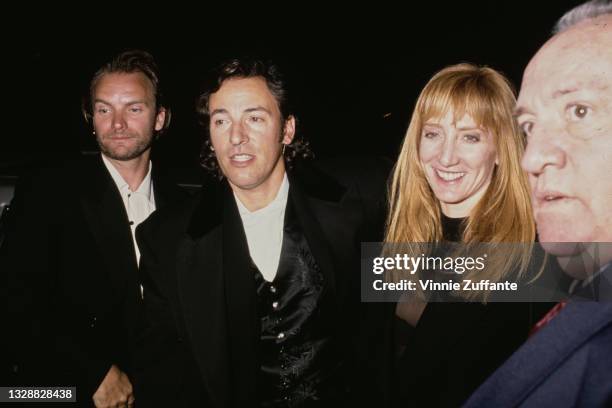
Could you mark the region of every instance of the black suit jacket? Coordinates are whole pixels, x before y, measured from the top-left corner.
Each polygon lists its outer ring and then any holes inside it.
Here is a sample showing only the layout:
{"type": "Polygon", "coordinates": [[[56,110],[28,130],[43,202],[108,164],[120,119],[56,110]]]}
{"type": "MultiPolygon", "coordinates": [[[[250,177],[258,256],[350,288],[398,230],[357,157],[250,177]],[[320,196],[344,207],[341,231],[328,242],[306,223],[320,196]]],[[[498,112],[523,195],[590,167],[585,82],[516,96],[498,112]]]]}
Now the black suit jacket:
{"type": "MultiPolygon", "coordinates": [[[[6,303],[11,330],[7,331],[11,365],[18,365],[17,375],[8,381],[25,385],[77,385],[77,400],[85,405],[91,405],[91,397],[113,363],[129,373],[128,345],[136,320],[139,295],[136,257],[126,212],[119,192],[100,156],[96,155],[45,169],[32,177],[26,177],[18,184],[7,222],[6,240],[3,245],[1,263],[6,292],[3,297],[6,303]]],[[[153,182],[157,208],[184,198],[186,193],[159,176],[154,167],[153,182]]]]}
{"type": "MultiPolygon", "coordinates": [[[[256,292],[244,230],[232,192],[227,183],[223,182],[205,189],[199,197],[187,205],[160,212],[141,225],[137,234],[142,253],[141,270],[144,288],[144,319],[136,375],[136,399],[147,407],[167,403],[176,406],[197,406],[206,404],[217,407],[256,406],[259,365],[257,350],[260,337],[256,307],[256,292]]],[[[353,348],[352,341],[359,322],[360,242],[379,240],[383,220],[382,207],[385,197],[386,166],[382,164],[349,164],[339,161],[331,165],[303,165],[288,174],[290,186],[289,196],[312,252],[325,278],[322,300],[336,303],[336,334],[346,341],[347,362],[353,348]]]]}

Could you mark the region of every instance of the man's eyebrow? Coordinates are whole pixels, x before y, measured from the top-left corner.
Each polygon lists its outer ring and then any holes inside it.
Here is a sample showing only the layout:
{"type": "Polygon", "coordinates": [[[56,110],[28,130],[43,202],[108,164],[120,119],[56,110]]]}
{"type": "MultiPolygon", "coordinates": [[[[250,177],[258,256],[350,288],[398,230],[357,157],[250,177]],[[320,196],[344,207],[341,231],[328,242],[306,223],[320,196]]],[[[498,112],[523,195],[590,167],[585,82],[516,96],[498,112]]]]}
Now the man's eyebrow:
{"type": "MultiPolygon", "coordinates": [[[[257,107],[248,108],[244,110],[245,113],[260,112],[265,112],[269,114],[271,114],[270,110],[262,106],[255,106],[257,107]]],[[[226,114],[228,113],[227,109],[223,108],[217,108],[219,109],[214,109],[210,114],[210,116],[214,116],[216,114],[226,114]]]]}
{"type": "Polygon", "coordinates": [[[223,108],[219,108],[212,111],[210,114],[211,117],[217,114],[226,114],[227,112],[227,110],[223,108]]]}
{"type": "Polygon", "coordinates": [[[243,112],[250,113],[255,112],[262,111],[266,113],[271,114],[270,110],[262,106],[258,106],[256,107],[244,109],[246,110],[243,112]]]}
{"type": "MultiPolygon", "coordinates": [[[[571,87],[569,88],[565,88],[557,90],[556,91],[552,93],[552,98],[555,99],[568,94],[578,91],[580,89],[577,87],[571,87]]],[[[520,106],[514,109],[513,116],[516,118],[524,114],[531,113],[531,111],[530,110],[524,107],[520,106]]]]}
{"type": "Polygon", "coordinates": [[[144,100],[136,100],[128,102],[126,105],[131,106],[129,105],[141,104],[148,105],[148,101],[143,99],[144,100]]]}
{"type": "Polygon", "coordinates": [[[575,92],[579,89],[575,87],[572,88],[567,88],[558,90],[554,92],[553,91],[552,98],[555,99],[564,95],[575,92]]]}
{"type": "MultiPolygon", "coordinates": [[[[143,99],[138,99],[136,100],[132,100],[125,104],[127,106],[129,106],[137,104],[143,104],[148,105],[148,104],[147,100],[143,99]]],[[[112,103],[105,100],[103,99],[97,98],[93,100],[94,105],[96,103],[102,103],[108,105],[112,105],[112,103]]]]}
{"type": "Polygon", "coordinates": [[[531,113],[531,111],[524,107],[520,106],[515,108],[513,113],[513,117],[516,118],[524,114],[531,113]]]}

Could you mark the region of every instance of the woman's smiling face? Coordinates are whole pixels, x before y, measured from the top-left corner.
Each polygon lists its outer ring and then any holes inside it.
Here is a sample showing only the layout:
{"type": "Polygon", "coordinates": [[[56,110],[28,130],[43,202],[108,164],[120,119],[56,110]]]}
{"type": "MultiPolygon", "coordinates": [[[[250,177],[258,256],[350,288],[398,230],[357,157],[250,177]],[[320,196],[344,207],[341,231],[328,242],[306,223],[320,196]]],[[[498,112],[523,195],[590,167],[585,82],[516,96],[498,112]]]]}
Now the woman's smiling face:
{"type": "Polygon", "coordinates": [[[440,201],[442,212],[447,216],[455,218],[467,217],[484,194],[491,180],[497,160],[496,148],[493,134],[488,130],[478,126],[470,115],[466,113],[462,118],[455,118],[452,108],[444,116],[428,119],[423,125],[420,137],[419,148],[419,156],[421,164],[429,184],[436,198],[440,201]]]}

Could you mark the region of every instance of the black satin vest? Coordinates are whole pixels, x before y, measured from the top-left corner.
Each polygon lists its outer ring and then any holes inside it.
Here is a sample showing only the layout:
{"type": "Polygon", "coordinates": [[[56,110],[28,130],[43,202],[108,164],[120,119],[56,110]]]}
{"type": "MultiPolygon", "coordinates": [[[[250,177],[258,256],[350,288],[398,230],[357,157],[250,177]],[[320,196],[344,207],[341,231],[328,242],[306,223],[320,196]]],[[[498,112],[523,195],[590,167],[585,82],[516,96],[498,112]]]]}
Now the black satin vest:
{"type": "Polygon", "coordinates": [[[266,281],[256,267],[254,271],[255,283],[257,290],[257,309],[260,320],[259,372],[258,387],[260,407],[306,407],[327,405],[333,401],[340,400],[343,388],[341,371],[342,363],[337,342],[332,336],[334,321],[333,302],[323,302],[324,277],[310,250],[289,199],[287,203],[281,254],[276,276],[272,282],[266,281]]]}

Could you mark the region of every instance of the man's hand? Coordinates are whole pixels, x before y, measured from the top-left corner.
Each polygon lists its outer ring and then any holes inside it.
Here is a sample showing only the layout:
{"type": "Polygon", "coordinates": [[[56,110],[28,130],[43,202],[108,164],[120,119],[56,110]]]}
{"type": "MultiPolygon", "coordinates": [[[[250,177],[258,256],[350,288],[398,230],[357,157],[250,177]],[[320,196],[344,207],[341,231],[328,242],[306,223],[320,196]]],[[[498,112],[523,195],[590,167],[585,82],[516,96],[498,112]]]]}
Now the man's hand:
{"type": "Polygon", "coordinates": [[[93,396],[93,401],[96,408],[119,408],[132,407],[134,403],[134,399],[132,386],[126,374],[121,371],[117,366],[112,365],[105,377],[93,396]]]}

